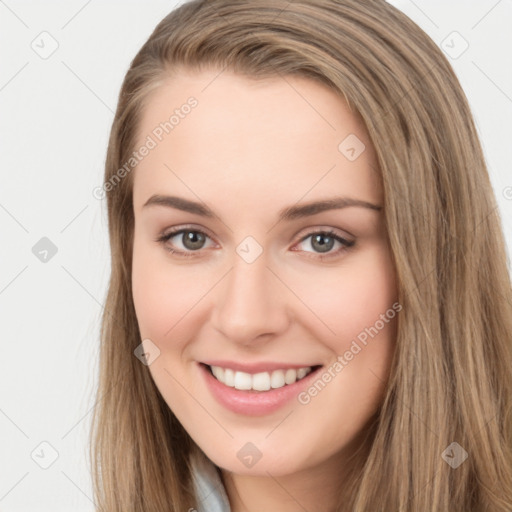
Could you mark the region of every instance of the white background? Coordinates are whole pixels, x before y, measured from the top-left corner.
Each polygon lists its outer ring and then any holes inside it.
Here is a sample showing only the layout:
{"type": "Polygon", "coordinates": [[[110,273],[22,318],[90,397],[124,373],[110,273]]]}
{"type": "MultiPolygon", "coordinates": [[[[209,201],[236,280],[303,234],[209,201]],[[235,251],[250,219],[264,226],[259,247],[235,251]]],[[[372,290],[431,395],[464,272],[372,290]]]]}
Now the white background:
{"type": "MultiPolygon", "coordinates": [[[[88,466],[87,439],[96,383],[99,325],[109,274],[109,259],[105,203],[94,198],[91,191],[101,184],[107,141],[121,82],[132,58],[156,25],[178,2],[160,0],[115,2],[104,0],[44,1],[0,0],[0,139],[1,143],[0,220],[0,311],[3,355],[0,359],[0,512],[69,511],[94,511],[88,466]],[[42,237],[50,238],[58,252],[44,264],[31,250],[42,237]],[[44,46],[40,38],[46,37],[45,48],[50,48],[52,37],[58,44],[57,50],[46,59],[41,58],[30,45],[44,46]],[[51,464],[54,449],[59,456],[46,470],[39,466],[51,464]],[[52,36],[39,36],[44,30],[52,36]]],[[[469,48],[456,59],[450,59],[468,97],[478,127],[502,217],[510,256],[512,245],[512,56],[512,2],[508,0],[449,1],[393,0],[394,4],[423,28],[439,46],[455,30],[469,43],[469,48]]]]}

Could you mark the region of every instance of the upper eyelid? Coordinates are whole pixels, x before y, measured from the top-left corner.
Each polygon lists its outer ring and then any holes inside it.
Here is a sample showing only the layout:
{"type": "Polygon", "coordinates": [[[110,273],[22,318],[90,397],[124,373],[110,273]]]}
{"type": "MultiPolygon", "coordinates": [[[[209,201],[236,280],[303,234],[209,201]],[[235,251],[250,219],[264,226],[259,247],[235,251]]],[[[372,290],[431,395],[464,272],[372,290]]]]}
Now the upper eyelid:
{"type": "Polygon", "coordinates": [[[171,238],[180,234],[186,231],[191,231],[198,232],[202,233],[215,242],[215,238],[209,232],[209,231],[203,228],[199,228],[197,227],[184,225],[184,226],[170,228],[169,230],[163,230],[161,234],[158,238],[171,238]]]}
{"type": "MultiPolygon", "coordinates": [[[[356,238],[347,232],[346,232],[348,236],[341,234],[339,228],[321,226],[317,227],[305,228],[299,231],[303,233],[300,237],[298,241],[302,241],[313,234],[331,232],[348,242],[352,242],[351,238],[356,238]]],[[[215,237],[211,235],[207,229],[200,227],[196,227],[192,225],[182,225],[184,226],[174,227],[167,230],[163,230],[161,237],[174,236],[186,231],[194,231],[203,233],[213,240],[215,240],[215,237]]]]}

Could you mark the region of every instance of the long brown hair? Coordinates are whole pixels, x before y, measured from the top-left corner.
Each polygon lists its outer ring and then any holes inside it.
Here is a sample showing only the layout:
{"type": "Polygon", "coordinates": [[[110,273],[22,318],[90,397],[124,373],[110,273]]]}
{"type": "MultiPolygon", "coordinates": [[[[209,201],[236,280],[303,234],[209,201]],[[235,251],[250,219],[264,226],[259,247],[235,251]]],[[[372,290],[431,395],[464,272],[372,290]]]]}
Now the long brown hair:
{"type": "Polygon", "coordinates": [[[123,83],[110,136],[105,171],[111,258],[111,275],[102,322],[98,396],[91,429],[91,454],[95,498],[100,512],[185,511],[196,504],[190,480],[189,455],[195,445],[158,392],[147,369],[132,354],[141,342],[132,299],[131,274],[133,232],[132,175],[118,172],[132,154],[142,112],[152,90],[181,68],[230,70],[252,78],[296,75],[323,82],[346,99],[351,109],[362,116],[376,151],[384,190],[385,218],[397,274],[401,312],[391,374],[364,466],[354,468],[352,480],[339,483],[351,490],[350,498],[336,509],[359,512],[512,511],[512,293],[503,233],[495,198],[468,102],[450,64],[435,43],[404,14],[383,0],[192,0],[179,7],[161,21],[131,63],[123,83]],[[459,446],[467,453],[467,459],[456,468],[447,462],[459,446]]]}

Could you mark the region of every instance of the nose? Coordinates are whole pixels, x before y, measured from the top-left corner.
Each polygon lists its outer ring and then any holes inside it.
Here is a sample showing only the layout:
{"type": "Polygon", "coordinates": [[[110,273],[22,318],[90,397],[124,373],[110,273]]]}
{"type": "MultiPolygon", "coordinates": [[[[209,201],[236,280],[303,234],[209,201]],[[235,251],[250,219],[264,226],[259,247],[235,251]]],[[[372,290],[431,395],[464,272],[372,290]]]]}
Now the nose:
{"type": "Polygon", "coordinates": [[[218,286],[212,313],[211,321],[215,329],[228,339],[239,344],[248,345],[260,344],[263,340],[268,341],[285,331],[289,323],[288,302],[285,288],[280,280],[276,277],[275,272],[268,267],[268,262],[263,253],[253,263],[248,263],[235,254],[232,268],[218,286]]]}

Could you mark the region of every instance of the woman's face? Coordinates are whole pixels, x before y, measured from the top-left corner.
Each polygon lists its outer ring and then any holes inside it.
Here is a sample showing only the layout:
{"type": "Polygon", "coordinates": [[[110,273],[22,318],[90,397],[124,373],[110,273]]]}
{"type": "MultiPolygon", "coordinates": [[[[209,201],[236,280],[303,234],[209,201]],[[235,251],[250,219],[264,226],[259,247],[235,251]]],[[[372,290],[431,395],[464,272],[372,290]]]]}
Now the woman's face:
{"type": "Polygon", "coordinates": [[[375,154],[362,121],[349,111],[343,99],[325,86],[308,79],[288,76],[259,82],[224,71],[181,73],[154,91],[140,121],[137,149],[140,161],[133,173],[135,226],[133,254],[133,300],[151,375],[169,407],[204,453],[220,467],[236,473],[286,475],[339,459],[380,405],[392,358],[396,331],[396,279],[382,211],[383,197],[375,154]],[[342,198],[376,206],[342,205],[342,198]],[[330,200],[335,207],[309,205],[330,200]],[[209,366],[214,368],[219,380],[210,373],[209,366]]]}

